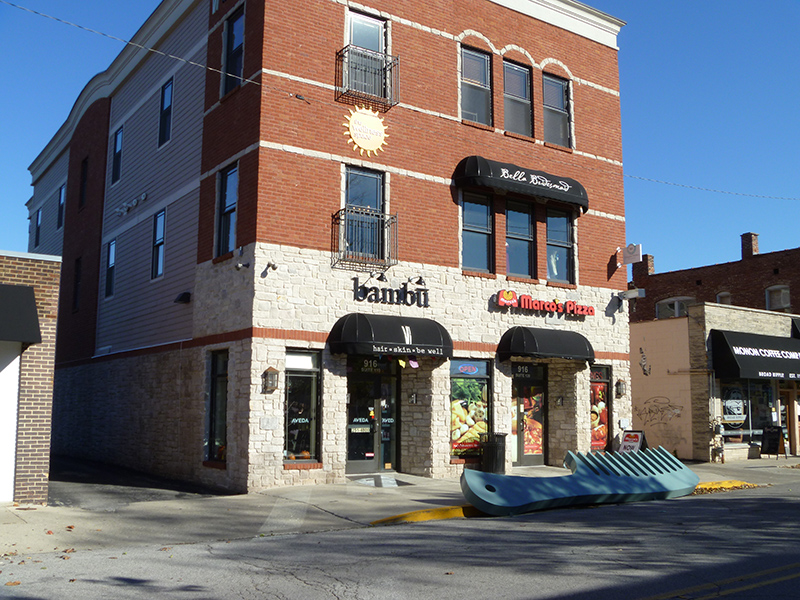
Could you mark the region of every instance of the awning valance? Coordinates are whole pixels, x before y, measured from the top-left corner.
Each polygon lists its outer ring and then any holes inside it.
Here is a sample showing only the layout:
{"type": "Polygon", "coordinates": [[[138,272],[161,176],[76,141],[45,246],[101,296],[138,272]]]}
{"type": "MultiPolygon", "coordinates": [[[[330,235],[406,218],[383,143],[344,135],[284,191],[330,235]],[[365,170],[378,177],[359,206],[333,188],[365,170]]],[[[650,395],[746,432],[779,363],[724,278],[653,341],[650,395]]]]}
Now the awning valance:
{"type": "Polygon", "coordinates": [[[329,334],[328,341],[332,354],[380,354],[414,356],[434,356],[452,358],[453,350],[452,340],[448,332],[442,325],[430,319],[398,316],[351,313],[339,319],[329,334]]]}
{"type": "Polygon", "coordinates": [[[479,186],[510,191],[523,195],[549,198],[579,206],[585,213],[588,209],[588,196],[584,186],[574,179],[552,175],[544,172],[520,167],[512,164],[494,161],[478,156],[470,156],[461,160],[456,168],[453,179],[457,186],[479,186]]]}
{"type": "Polygon", "coordinates": [[[0,284],[0,341],[20,342],[26,344],[36,344],[41,343],[41,335],[34,291],[33,287],[0,284]]]}
{"type": "Polygon", "coordinates": [[[594,362],[594,352],[590,342],[582,335],[576,332],[553,329],[547,329],[518,326],[511,328],[504,333],[499,342],[497,352],[500,361],[508,360],[513,356],[525,356],[537,358],[558,358],[594,362]]]}
{"type": "Polygon", "coordinates": [[[717,378],[728,379],[777,379],[800,380],[800,339],[789,337],[782,337],[718,330],[711,330],[712,367],[717,378]]]}

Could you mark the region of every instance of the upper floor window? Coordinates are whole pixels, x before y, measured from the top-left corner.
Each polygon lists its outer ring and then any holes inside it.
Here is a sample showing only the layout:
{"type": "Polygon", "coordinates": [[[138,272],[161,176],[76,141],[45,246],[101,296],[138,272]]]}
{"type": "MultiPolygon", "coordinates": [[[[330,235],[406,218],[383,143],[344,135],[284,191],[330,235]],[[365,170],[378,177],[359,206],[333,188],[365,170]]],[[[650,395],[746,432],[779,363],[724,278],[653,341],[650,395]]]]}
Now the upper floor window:
{"type": "Polygon", "coordinates": [[[345,235],[347,248],[350,255],[367,259],[381,259],[383,255],[383,221],[384,207],[383,192],[384,182],[382,173],[354,168],[348,168],[346,183],[346,206],[348,213],[345,235]]]}
{"type": "Polygon", "coordinates": [[[121,127],[114,133],[114,142],[112,162],[112,169],[111,182],[114,183],[118,181],[121,177],[122,155],[123,133],[123,128],[121,127]]]}
{"type": "Polygon", "coordinates": [[[220,172],[219,181],[219,202],[217,228],[217,257],[234,250],[236,242],[236,211],[238,195],[238,164],[235,163],[220,172]]]}
{"type": "Polygon", "coordinates": [[[462,46],[461,53],[462,72],[461,77],[461,118],[486,125],[492,125],[491,59],[489,54],[468,48],[462,46]]]}
{"type": "Polygon", "coordinates": [[[153,227],[152,257],[151,262],[151,278],[154,279],[163,275],[164,271],[165,237],[165,210],[161,210],[154,216],[153,227]]]}
{"type": "Polygon", "coordinates": [[[89,160],[86,156],[81,163],[80,184],[78,205],[80,209],[86,204],[88,189],[88,180],[89,160]]]}
{"type": "Polygon", "coordinates": [[[343,99],[356,104],[361,103],[379,110],[386,110],[398,103],[397,58],[387,53],[388,35],[386,22],[355,12],[348,12],[347,21],[347,46],[337,53],[337,99],[343,99]]]}
{"type": "Polygon", "coordinates": [[[171,79],[162,86],[161,93],[159,120],[159,138],[158,145],[160,146],[171,140],[172,116],[173,80],[171,79]]]}
{"type": "Polygon", "coordinates": [[[106,260],[105,291],[105,296],[109,297],[114,294],[115,286],[115,273],[116,251],[116,240],[111,240],[107,246],[106,260]]]}
{"type": "Polygon", "coordinates": [[[506,211],[506,232],[507,274],[529,278],[534,277],[534,251],[534,231],[531,207],[526,204],[509,202],[506,211]]]}
{"type": "Polygon", "coordinates": [[[34,219],[34,247],[38,247],[40,243],[41,228],[42,220],[42,212],[41,208],[36,211],[34,219]]]}
{"type": "Polygon", "coordinates": [[[373,96],[384,97],[383,57],[385,50],[385,43],[384,22],[356,13],[350,12],[349,17],[349,31],[350,45],[364,52],[354,52],[349,56],[347,73],[348,77],[348,87],[373,96]]]}
{"type": "Polygon", "coordinates": [[[243,6],[238,9],[226,20],[224,36],[223,79],[222,95],[225,95],[237,87],[242,83],[243,75],[244,11],[243,6]]]}
{"type": "Polygon", "coordinates": [[[63,228],[64,220],[64,211],[66,194],[65,193],[65,186],[63,185],[59,188],[58,195],[57,218],[57,229],[63,228]]]}
{"type": "Polygon", "coordinates": [[[677,297],[659,301],[656,305],[656,319],[663,319],[687,316],[688,314],[687,307],[694,302],[694,298],[688,297],[677,297]]]}
{"type": "Polygon", "coordinates": [[[504,129],[508,131],[530,137],[532,136],[531,76],[530,69],[504,60],[504,129]]]}
{"type": "Polygon", "coordinates": [[[490,272],[492,268],[492,258],[493,234],[491,204],[488,198],[476,194],[464,193],[462,207],[463,212],[462,227],[462,269],[484,272],[490,272]]]}
{"type": "Polygon", "coordinates": [[[791,308],[790,289],[788,285],[778,285],[776,286],[772,286],[766,289],[766,306],[767,310],[771,310],[789,312],[791,308]]]}
{"type": "Polygon", "coordinates": [[[545,73],[543,80],[544,109],[543,113],[544,123],[544,141],[564,147],[571,147],[569,91],[569,81],[545,73]]]}
{"type": "Polygon", "coordinates": [[[547,256],[548,280],[565,283],[575,283],[574,270],[574,255],[572,225],[571,216],[568,212],[554,209],[548,209],[546,218],[547,234],[547,256]]]}

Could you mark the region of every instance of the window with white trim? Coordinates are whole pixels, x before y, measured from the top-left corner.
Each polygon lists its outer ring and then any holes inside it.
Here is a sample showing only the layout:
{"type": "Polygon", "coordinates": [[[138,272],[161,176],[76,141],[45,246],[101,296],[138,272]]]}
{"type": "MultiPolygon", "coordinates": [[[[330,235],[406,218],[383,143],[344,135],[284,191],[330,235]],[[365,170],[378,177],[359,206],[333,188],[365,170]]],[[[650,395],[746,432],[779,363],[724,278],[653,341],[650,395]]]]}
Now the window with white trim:
{"type": "Polygon", "coordinates": [[[159,117],[159,139],[158,143],[159,147],[171,140],[172,119],[173,85],[173,79],[171,79],[161,87],[161,95],[159,117]]]}
{"type": "Polygon", "coordinates": [[[791,306],[790,289],[788,285],[777,285],[766,288],[766,306],[767,310],[786,312],[790,312],[791,306]]]}
{"type": "Polygon", "coordinates": [[[465,47],[461,47],[461,119],[492,126],[491,56],[487,53],[465,47]]]}
{"type": "Polygon", "coordinates": [[[543,74],[543,99],[544,141],[567,148],[571,147],[569,90],[569,81],[549,74],[543,74]]]}
{"type": "Polygon", "coordinates": [[[659,301],[656,305],[656,319],[665,319],[679,317],[683,317],[688,315],[687,307],[696,300],[692,297],[675,297],[659,301]]]}
{"type": "Polygon", "coordinates": [[[530,137],[532,136],[531,76],[531,72],[529,68],[504,60],[504,130],[530,137]]]}
{"type": "Polygon", "coordinates": [[[121,127],[114,133],[112,164],[112,169],[111,180],[112,184],[117,182],[121,176],[122,147],[123,141],[123,128],[121,127]]]}

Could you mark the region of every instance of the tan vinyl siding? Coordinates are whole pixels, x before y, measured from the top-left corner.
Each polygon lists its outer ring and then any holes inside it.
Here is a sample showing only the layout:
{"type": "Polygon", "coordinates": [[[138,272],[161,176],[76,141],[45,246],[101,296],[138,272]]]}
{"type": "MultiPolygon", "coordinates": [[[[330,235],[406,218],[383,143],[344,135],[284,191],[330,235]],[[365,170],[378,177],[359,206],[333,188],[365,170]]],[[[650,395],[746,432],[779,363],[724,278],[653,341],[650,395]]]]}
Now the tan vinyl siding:
{"type": "Polygon", "coordinates": [[[165,246],[165,261],[164,276],[151,280],[151,265],[153,226],[153,217],[143,219],[135,226],[120,234],[116,239],[115,283],[113,296],[105,297],[107,243],[103,247],[100,276],[97,339],[97,354],[103,354],[157,345],[190,338],[192,334],[192,304],[175,304],[174,300],[182,292],[193,291],[199,190],[194,191],[166,207],[165,246]]]}
{"type": "Polygon", "coordinates": [[[63,243],[63,228],[57,228],[59,190],[62,186],[66,186],[69,154],[65,151],[48,169],[42,177],[35,183],[33,196],[28,204],[30,222],[29,226],[28,251],[39,254],[61,255],[63,243]],[[34,230],[36,211],[42,209],[42,223],[41,227],[39,245],[34,244],[34,230]]]}
{"type": "MultiPolygon", "coordinates": [[[[106,199],[104,221],[104,240],[113,230],[129,225],[129,221],[137,219],[140,207],[162,202],[200,177],[200,170],[205,74],[204,69],[182,62],[154,54],[112,97],[106,180],[106,199]],[[173,81],[172,132],[170,142],[158,147],[161,88],[171,77],[173,81]],[[123,126],[122,168],[120,180],[111,185],[111,170],[113,150],[113,133],[123,126]],[[120,212],[127,205],[128,212],[120,212]]],[[[165,51],[181,56],[198,63],[205,64],[206,13],[198,7],[176,30],[164,46],[165,51]],[[197,50],[192,56],[185,55],[191,47],[197,50]]]]}

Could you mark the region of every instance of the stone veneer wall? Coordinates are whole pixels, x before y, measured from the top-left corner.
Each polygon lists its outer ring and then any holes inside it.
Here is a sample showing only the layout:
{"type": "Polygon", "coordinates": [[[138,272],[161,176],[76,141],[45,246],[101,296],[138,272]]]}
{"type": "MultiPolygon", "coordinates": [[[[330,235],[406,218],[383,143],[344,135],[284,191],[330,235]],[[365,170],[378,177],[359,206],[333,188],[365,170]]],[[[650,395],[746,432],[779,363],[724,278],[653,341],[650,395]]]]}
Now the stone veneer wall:
{"type": "MultiPolygon", "coordinates": [[[[614,379],[629,380],[628,345],[628,315],[618,312],[611,290],[582,287],[578,289],[550,288],[541,283],[465,276],[458,270],[430,265],[402,264],[389,270],[383,287],[396,286],[413,276],[424,275],[430,297],[430,308],[372,304],[353,300],[353,276],[363,283],[370,275],[331,268],[329,253],[262,244],[247,247],[230,259],[198,265],[193,293],[194,341],[182,350],[151,350],[138,355],[106,356],[89,365],[58,369],[58,416],[57,448],[70,454],[104,460],[160,474],[237,491],[254,490],[276,485],[344,482],[346,455],[347,357],[330,355],[324,342],[337,319],[352,312],[428,317],[446,327],[455,341],[454,357],[492,361],[493,422],[495,431],[510,432],[512,411],[510,365],[496,362],[495,348],[504,331],[513,326],[554,327],[583,334],[593,345],[600,364],[612,366],[614,379]],[[287,350],[319,350],[322,354],[322,460],[317,464],[283,464],[283,405],[285,394],[285,359],[287,350]],[[220,347],[230,349],[227,464],[224,469],[203,467],[209,352],[220,347]],[[505,287],[543,299],[571,300],[595,307],[596,316],[573,319],[492,308],[491,297],[505,287]],[[261,393],[261,375],[269,366],[280,370],[279,388],[271,393],[261,393]],[[267,261],[279,264],[277,270],[267,269],[267,261]]],[[[420,357],[420,368],[401,370],[400,464],[403,472],[436,478],[457,476],[465,465],[450,463],[449,361],[420,357]],[[416,393],[417,403],[410,403],[411,393],[416,393]]],[[[590,450],[590,385],[588,364],[573,361],[548,360],[548,464],[560,465],[568,450],[590,450]]],[[[631,419],[630,398],[614,399],[611,435],[617,435],[619,419],[631,419]]]]}

